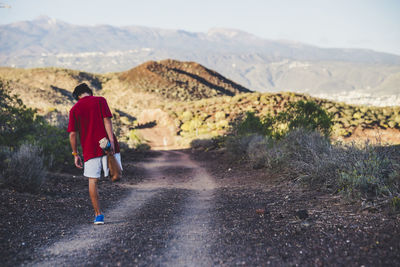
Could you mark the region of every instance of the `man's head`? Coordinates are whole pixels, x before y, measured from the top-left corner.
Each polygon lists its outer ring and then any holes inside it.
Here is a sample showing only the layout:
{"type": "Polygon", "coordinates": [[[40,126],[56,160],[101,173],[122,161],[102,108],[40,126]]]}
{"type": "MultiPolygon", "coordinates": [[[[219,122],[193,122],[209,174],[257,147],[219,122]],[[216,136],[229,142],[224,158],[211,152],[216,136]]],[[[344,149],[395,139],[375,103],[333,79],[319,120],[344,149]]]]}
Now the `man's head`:
{"type": "Polygon", "coordinates": [[[93,91],[90,89],[86,83],[82,83],[75,87],[75,88],[72,94],[75,99],[78,100],[79,100],[79,98],[82,94],[87,93],[92,96],[93,95],[93,91]]]}

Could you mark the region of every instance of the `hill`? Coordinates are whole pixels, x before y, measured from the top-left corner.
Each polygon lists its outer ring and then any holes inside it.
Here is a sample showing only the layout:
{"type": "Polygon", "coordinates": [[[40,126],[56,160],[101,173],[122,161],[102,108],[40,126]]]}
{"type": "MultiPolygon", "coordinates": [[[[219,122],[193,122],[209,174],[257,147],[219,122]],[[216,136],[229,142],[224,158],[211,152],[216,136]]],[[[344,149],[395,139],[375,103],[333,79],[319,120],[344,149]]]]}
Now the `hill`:
{"type": "Polygon", "coordinates": [[[195,33],[178,30],[168,30],[135,26],[115,27],[107,25],[91,26],[79,26],[44,17],[35,20],[21,22],[0,26],[0,64],[4,66],[24,67],[25,68],[54,66],[100,73],[124,71],[145,61],[173,58],[183,61],[194,61],[208,67],[250,89],[263,92],[293,91],[336,100],[378,105],[400,105],[400,56],[363,49],[344,49],[322,48],[294,42],[267,40],[235,29],[212,29],[205,33],[195,33]]]}
{"type": "Polygon", "coordinates": [[[233,96],[239,93],[247,93],[251,91],[213,71],[195,62],[182,62],[175,60],[164,60],[158,62],[150,61],[125,72],[118,73],[96,74],[73,70],[57,68],[42,68],[28,69],[0,68],[0,78],[11,83],[14,93],[20,95],[21,99],[29,106],[33,106],[44,112],[48,109],[57,109],[65,112],[74,104],[70,93],[76,85],[83,82],[88,83],[90,87],[94,89],[96,94],[105,96],[110,99],[125,112],[132,112],[130,104],[133,98],[140,108],[149,104],[139,105],[143,99],[152,98],[154,103],[170,100],[184,101],[195,100],[220,96],[233,96]],[[138,99],[134,95],[142,96],[138,99]]]}
{"type": "Polygon", "coordinates": [[[85,82],[97,92],[102,89],[103,84],[105,80],[103,76],[79,71],[65,69],[55,68],[18,69],[12,68],[0,68],[0,79],[9,83],[13,93],[19,95],[23,102],[28,106],[36,108],[42,113],[46,113],[47,111],[56,109],[62,112],[66,112],[73,104],[73,99],[71,93],[74,87],[81,82],[85,82]]]}
{"type": "Polygon", "coordinates": [[[151,134],[146,129],[144,139],[154,136],[153,140],[162,140],[168,136],[169,142],[179,146],[187,144],[191,139],[208,138],[223,134],[229,129],[230,123],[243,113],[251,111],[261,115],[274,114],[286,108],[289,102],[301,100],[311,100],[316,102],[334,115],[334,137],[347,139],[365,137],[377,138],[394,143],[400,143],[400,107],[387,107],[383,108],[351,105],[294,93],[263,93],[253,92],[194,62],[181,62],[174,60],[165,60],[158,62],[147,62],[126,72],[103,74],[95,74],[65,69],[54,68],[26,69],[0,68],[0,79],[9,82],[13,93],[17,93],[28,106],[39,109],[40,113],[59,124],[65,123],[67,113],[74,103],[70,93],[78,83],[87,82],[94,90],[94,94],[106,97],[114,111],[116,128],[122,140],[129,144],[137,143],[141,130],[137,131],[138,125],[150,123],[154,128],[151,134]]]}
{"type": "Polygon", "coordinates": [[[124,72],[118,75],[121,81],[125,82],[134,90],[161,94],[164,98],[180,100],[196,100],[225,95],[232,96],[239,93],[251,92],[251,91],[227,79],[216,72],[208,69],[195,62],[181,62],[174,60],[164,60],[159,62],[151,61],[143,64],[126,72],[124,72]]]}

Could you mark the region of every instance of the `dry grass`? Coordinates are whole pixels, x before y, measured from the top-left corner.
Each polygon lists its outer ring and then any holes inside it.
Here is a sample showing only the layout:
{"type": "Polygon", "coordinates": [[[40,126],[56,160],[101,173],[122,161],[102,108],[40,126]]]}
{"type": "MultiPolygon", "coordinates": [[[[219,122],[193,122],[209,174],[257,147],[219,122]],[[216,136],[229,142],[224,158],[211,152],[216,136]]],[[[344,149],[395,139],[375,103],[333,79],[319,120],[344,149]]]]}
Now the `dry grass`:
{"type": "Polygon", "coordinates": [[[42,150],[39,146],[31,144],[22,144],[16,151],[12,151],[5,149],[2,150],[3,160],[2,164],[4,168],[1,174],[1,182],[7,187],[23,192],[29,192],[33,193],[38,191],[46,177],[46,173],[43,156],[41,154],[42,150]]]}
{"type": "Polygon", "coordinates": [[[400,194],[400,167],[396,160],[398,152],[398,148],[373,145],[366,143],[361,145],[353,143],[348,144],[338,143],[333,144],[325,137],[318,132],[312,132],[302,129],[297,129],[290,132],[282,140],[274,141],[266,137],[255,135],[237,138],[236,142],[227,143],[230,153],[236,154],[238,159],[244,156],[254,168],[265,168],[270,171],[280,173],[283,180],[288,179],[315,188],[335,193],[339,192],[351,199],[375,199],[379,197],[392,197],[400,194]]]}

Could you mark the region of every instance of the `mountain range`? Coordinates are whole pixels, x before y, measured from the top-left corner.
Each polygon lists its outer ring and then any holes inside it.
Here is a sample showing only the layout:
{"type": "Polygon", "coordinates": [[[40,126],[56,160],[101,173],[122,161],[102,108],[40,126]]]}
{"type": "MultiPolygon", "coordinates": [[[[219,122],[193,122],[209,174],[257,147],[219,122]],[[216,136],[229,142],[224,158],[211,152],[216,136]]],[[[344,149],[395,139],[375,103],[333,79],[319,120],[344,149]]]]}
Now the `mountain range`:
{"type": "Polygon", "coordinates": [[[377,105],[400,105],[400,56],[363,49],[344,49],[322,48],[295,42],[266,40],[242,31],[231,29],[212,29],[205,33],[195,33],[179,30],[170,30],[135,26],[117,27],[108,25],[86,26],[73,25],[46,17],[41,17],[36,20],[0,25],[0,65],[21,68],[28,68],[53,66],[99,73],[125,71],[146,61],[170,58],[185,61],[195,61],[252,90],[264,92],[293,91],[343,101],[377,105]]]}

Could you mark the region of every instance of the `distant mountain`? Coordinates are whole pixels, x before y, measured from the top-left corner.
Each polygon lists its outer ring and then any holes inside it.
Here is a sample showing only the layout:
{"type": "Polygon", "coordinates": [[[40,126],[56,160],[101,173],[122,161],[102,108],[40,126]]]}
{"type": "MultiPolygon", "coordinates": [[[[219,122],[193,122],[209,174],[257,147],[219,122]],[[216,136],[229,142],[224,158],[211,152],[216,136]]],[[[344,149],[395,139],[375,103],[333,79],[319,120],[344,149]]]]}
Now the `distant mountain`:
{"type": "Polygon", "coordinates": [[[107,25],[89,26],[77,26],[46,17],[41,17],[35,20],[21,22],[0,26],[0,65],[26,68],[54,66],[100,73],[124,71],[150,60],[159,60],[170,58],[185,61],[194,61],[217,71],[226,77],[248,88],[262,92],[293,91],[340,100],[357,101],[361,103],[373,103],[377,105],[400,104],[400,56],[363,49],[326,49],[294,42],[265,40],[245,32],[231,29],[212,29],[206,33],[194,33],[178,30],[168,30],[135,26],[115,27],[107,25]]]}

